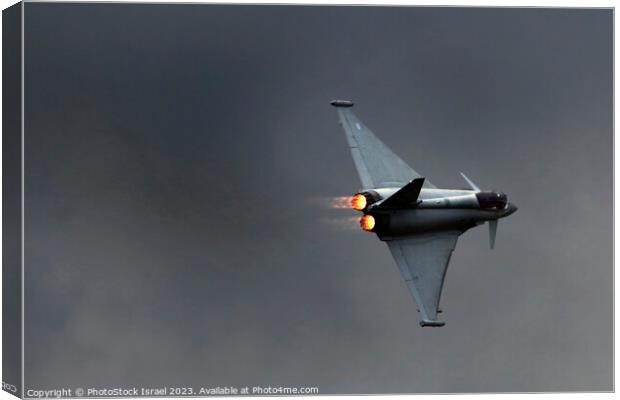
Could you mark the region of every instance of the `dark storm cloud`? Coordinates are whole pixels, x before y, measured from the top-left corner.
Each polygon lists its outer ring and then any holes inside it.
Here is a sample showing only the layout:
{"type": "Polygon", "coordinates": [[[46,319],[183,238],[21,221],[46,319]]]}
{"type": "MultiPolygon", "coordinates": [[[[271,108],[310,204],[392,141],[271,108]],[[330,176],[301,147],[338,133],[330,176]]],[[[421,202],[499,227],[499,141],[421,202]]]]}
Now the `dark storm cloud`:
{"type": "Polygon", "coordinates": [[[586,390],[612,389],[612,10],[401,8],[71,4],[28,3],[26,15],[26,387],[142,385],[318,385],[323,393],[586,390]],[[357,101],[356,112],[399,155],[440,187],[464,186],[456,171],[463,170],[481,186],[503,189],[521,210],[500,224],[496,249],[489,252],[486,228],[474,229],[462,237],[452,260],[442,301],[446,328],[420,329],[412,301],[387,250],[374,236],[324,222],[353,215],[345,210],[327,210],[311,200],[356,192],[359,183],[330,99],[350,98],[357,101]]]}

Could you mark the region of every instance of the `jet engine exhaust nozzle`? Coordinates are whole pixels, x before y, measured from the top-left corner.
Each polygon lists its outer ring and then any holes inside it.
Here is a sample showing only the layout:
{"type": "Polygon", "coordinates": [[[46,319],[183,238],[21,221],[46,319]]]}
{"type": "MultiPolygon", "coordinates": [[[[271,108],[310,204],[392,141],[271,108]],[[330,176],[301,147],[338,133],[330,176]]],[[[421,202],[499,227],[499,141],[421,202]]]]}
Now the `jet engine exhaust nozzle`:
{"type": "Polygon", "coordinates": [[[358,211],[363,211],[366,207],[368,202],[367,201],[366,197],[362,194],[358,193],[352,197],[350,202],[353,209],[357,210],[358,211]]]}
{"type": "Polygon", "coordinates": [[[374,217],[372,215],[366,214],[360,218],[360,227],[364,230],[369,232],[373,231],[376,225],[376,221],[374,217]]]}
{"type": "Polygon", "coordinates": [[[351,197],[350,202],[352,208],[358,211],[363,211],[367,210],[370,206],[380,200],[381,200],[381,196],[377,192],[373,191],[368,191],[364,192],[358,193],[351,197]]]}

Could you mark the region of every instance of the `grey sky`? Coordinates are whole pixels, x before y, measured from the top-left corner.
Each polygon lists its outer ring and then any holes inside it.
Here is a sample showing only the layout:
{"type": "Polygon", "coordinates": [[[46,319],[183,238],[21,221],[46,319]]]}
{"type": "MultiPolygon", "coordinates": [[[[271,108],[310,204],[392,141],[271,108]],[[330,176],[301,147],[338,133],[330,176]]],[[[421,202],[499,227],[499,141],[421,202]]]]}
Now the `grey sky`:
{"type": "Polygon", "coordinates": [[[265,385],[318,386],[323,393],[612,390],[612,10],[166,5],[62,4],[28,3],[25,8],[26,200],[26,388],[64,387],[265,385]],[[495,251],[488,251],[488,230],[479,227],[462,236],[453,255],[442,300],[444,329],[420,329],[414,304],[385,245],[373,235],[333,223],[356,215],[351,211],[326,209],[315,200],[355,193],[360,184],[330,99],[354,99],[356,114],[410,165],[440,187],[464,187],[460,169],[482,187],[502,189],[520,208],[514,216],[500,222],[495,251]]]}

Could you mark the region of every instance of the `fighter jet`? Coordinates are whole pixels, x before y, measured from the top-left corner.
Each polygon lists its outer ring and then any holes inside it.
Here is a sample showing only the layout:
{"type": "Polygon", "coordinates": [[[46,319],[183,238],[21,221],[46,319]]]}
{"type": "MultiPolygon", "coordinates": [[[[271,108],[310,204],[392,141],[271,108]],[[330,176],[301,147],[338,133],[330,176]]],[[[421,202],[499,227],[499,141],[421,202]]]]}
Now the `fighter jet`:
{"type": "Polygon", "coordinates": [[[517,210],[517,205],[507,202],[507,196],[503,192],[482,190],[461,172],[471,190],[440,189],[414,170],[397,156],[368,129],[351,111],[354,102],[344,100],[335,100],[330,103],[337,108],[340,122],[344,130],[357,171],[363,188],[351,198],[351,207],[361,213],[360,226],[365,231],[374,233],[387,244],[412,296],[417,303],[422,327],[439,327],[446,324],[437,319],[441,293],[447,268],[459,236],[471,228],[486,223],[489,227],[490,248],[493,249],[499,219],[509,216],[517,210]]]}

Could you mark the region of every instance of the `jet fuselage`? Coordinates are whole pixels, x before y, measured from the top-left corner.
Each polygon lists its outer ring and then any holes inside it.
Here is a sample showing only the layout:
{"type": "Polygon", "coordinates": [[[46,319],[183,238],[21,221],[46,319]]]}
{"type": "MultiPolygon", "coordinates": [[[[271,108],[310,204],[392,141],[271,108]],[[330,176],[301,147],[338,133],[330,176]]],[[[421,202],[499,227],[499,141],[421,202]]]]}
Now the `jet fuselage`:
{"type": "Polygon", "coordinates": [[[390,209],[381,207],[382,200],[390,197],[402,188],[381,188],[359,193],[368,197],[368,206],[363,211],[366,222],[374,222],[371,226],[362,224],[363,229],[377,234],[381,240],[389,240],[395,237],[427,232],[451,230],[462,232],[485,222],[505,217],[515,212],[517,207],[507,202],[505,194],[497,192],[485,192],[469,190],[435,189],[422,189],[418,197],[418,201],[409,208],[390,209]],[[374,221],[369,221],[369,217],[365,216],[371,216],[374,221]]]}
{"type": "Polygon", "coordinates": [[[382,142],[352,111],[353,102],[345,100],[335,100],[330,103],[337,109],[340,124],[343,128],[354,164],[360,179],[363,191],[351,197],[351,208],[361,212],[360,225],[365,231],[374,232],[386,243],[413,298],[417,302],[420,315],[420,325],[424,327],[441,327],[445,323],[438,320],[439,302],[447,268],[459,236],[468,229],[487,222],[489,230],[489,247],[493,249],[499,220],[515,212],[518,207],[509,203],[506,195],[502,192],[482,190],[461,172],[470,190],[452,190],[440,189],[411,167],[382,142]]]}

